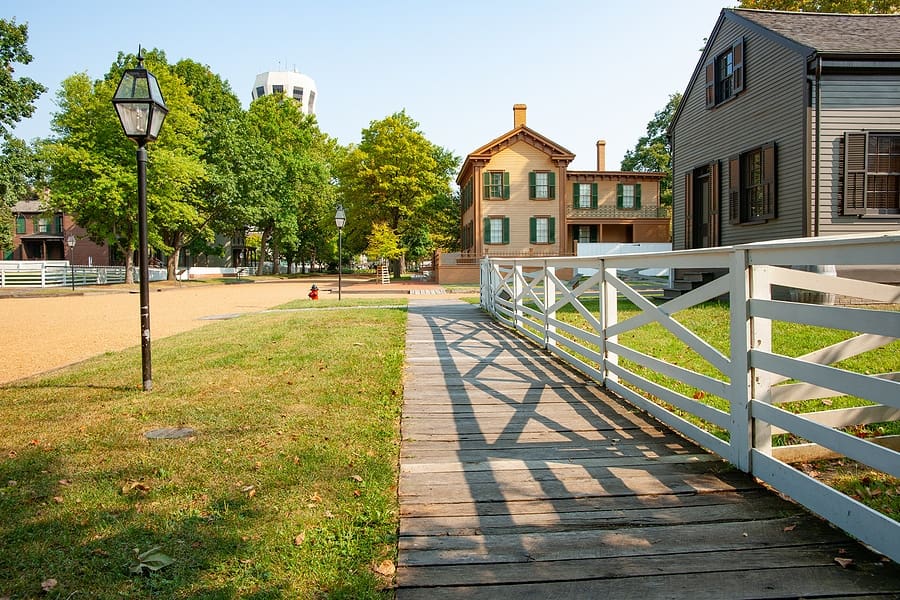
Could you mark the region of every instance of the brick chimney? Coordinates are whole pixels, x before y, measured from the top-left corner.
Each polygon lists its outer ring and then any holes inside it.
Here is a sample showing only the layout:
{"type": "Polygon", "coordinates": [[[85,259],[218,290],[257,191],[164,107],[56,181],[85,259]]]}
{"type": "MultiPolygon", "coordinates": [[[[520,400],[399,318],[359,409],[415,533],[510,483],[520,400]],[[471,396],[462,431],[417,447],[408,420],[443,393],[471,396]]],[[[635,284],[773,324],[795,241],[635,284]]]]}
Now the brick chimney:
{"type": "Polygon", "coordinates": [[[606,144],[605,140],[599,140],[596,142],[597,152],[597,171],[605,171],[605,146],[606,144]]]}
{"type": "Polygon", "coordinates": [[[524,104],[516,104],[513,106],[514,120],[514,128],[518,128],[526,125],[526,112],[527,106],[524,104]]]}

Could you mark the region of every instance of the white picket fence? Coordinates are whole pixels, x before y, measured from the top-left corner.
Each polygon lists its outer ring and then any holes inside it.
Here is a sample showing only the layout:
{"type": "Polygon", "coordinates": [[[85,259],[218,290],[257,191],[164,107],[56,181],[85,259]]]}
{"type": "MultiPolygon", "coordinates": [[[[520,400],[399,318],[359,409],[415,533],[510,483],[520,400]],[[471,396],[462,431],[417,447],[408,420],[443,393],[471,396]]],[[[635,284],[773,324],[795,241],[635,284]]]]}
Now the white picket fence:
{"type": "MultiPolygon", "coordinates": [[[[125,282],[126,268],[119,266],[98,266],[70,265],[68,261],[0,261],[0,287],[33,287],[37,288],[70,287],[74,283],[75,287],[121,283],[125,282]]],[[[150,281],[166,280],[166,269],[150,269],[150,281]]],[[[134,268],[134,280],[139,282],[139,270],[134,268]]]]}
{"type": "Polygon", "coordinates": [[[792,269],[790,265],[876,265],[895,268],[900,260],[900,233],[789,240],[710,249],[613,256],[542,258],[485,258],[481,266],[481,305],[497,319],[672,428],[777,489],[894,560],[900,562],[900,523],[807,475],[780,459],[797,448],[773,448],[772,436],[788,432],[834,454],[844,456],[894,477],[900,477],[900,453],[879,440],[862,439],[839,429],[845,426],[900,421],[900,372],[859,374],[833,364],[900,339],[900,287],[792,269]],[[617,275],[617,271],[660,268],[687,269],[726,273],[689,293],[657,305],[617,275]],[[655,321],[719,371],[716,376],[699,373],[620,343],[618,336],[655,321]],[[772,351],[773,320],[854,332],[849,339],[793,358],[772,351]],[[723,296],[728,298],[730,350],[723,354],[677,320],[675,313],[723,296]],[[784,402],[852,396],[872,403],[856,408],[795,414],[780,407],[784,402]],[[802,291],[791,296],[802,297],[809,291],[862,300],[878,306],[828,306],[773,299],[773,288],[785,297],[784,287],[802,291]],[[642,367],[664,375],[696,392],[686,394],[651,380],[634,371],[642,367]],[[580,327],[556,318],[558,311],[571,304],[587,325],[580,327]],[[619,295],[631,301],[641,312],[620,322],[617,317],[619,295]],[[685,412],[727,432],[719,436],[684,417],[685,412]],[[708,395],[725,399],[726,409],[702,401],[708,395]],[[597,269],[589,278],[571,277],[580,269],[597,269]]]}

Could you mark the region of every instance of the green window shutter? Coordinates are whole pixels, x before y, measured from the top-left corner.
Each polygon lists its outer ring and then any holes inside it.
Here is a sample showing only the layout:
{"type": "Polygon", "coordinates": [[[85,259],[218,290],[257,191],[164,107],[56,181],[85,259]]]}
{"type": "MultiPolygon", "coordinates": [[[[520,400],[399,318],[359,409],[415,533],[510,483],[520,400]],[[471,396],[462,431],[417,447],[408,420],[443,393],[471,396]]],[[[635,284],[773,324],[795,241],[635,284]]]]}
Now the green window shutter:
{"type": "Polygon", "coordinates": [[[634,189],[634,204],[635,209],[641,209],[641,184],[635,184],[634,189]]]}
{"type": "Polygon", "coordinates": [[[488,244],[492,242],[490,237],[491,229],[491,222],[490,218],[486,217],[483,219],[484,227],[484,243],[488,244]]]}
{"type": "Polygon", "coordinates": [[[548,175],[549,199],[555,199],[555,186],[556,180],[555,173],[551,172],[548,175]]]}
{"type": "Polygon", "coordinates": [[[490,198],[490,172],[483,172],[483,198],[490,198]]]}
{"type": "Polygon", "coordinates": [[[618,209],[623,209],[623,184],[618,182],[617,187],[617,203],[616,205],[618,209]]]}
{"type": "Polygon", "coordinates": [[[591,225],[589,231],[590,231],[589,236],[590,242],[593,243],[597,243],[598,241],[598,226],[594,225],[591,225]]]}
{"type": "Polygon", "coordinates": [[[740,157],[734,156],[729,159],[729,219],[731,224],[740,224],[742,215],[741,212],[741,202],[740,157]]]}
{"type": "Polygon", "coordinates": [[[598,183],[591,183],[591,208],[594,209],[598,208],[598,183]]]}
{"type": "Polygon", "coordinates": [[[529,198],[537,198],[536,189],[536,173],[532,171],[528,173],[529,179],[529,198]]]}
{"type": "Polygon", "coordinates": [[[573,190],[572,195],[573,199],[572,204],[573,208],[578,208],[579,197],[579,193],[580,189],[578,183],[573,183],[573,190]]]}
{"type": "Polygon", "coordinates": [[[535,244],[536,242],[536,217],[530,217],[529,222],[529,239],[530,243],[535,244]]]}
{"type": "Polygon", "coordinates": [[[510,183],[509,172],[503,172],[503,188],[502,195],[503,199],[510,199],[510,183]]]}
{"type": "Polygon", "coordinates": [[[548,242],[552,244],[556,242],[555,229],[555,223],[556,219],[553,217],[548,218],[548,242]]]}
{"type": "Polygon", "coordinates": [[[510,231],[509,218],[504,216],[502,223],[502,244],[509,244],[510,236],[510,231]]]}

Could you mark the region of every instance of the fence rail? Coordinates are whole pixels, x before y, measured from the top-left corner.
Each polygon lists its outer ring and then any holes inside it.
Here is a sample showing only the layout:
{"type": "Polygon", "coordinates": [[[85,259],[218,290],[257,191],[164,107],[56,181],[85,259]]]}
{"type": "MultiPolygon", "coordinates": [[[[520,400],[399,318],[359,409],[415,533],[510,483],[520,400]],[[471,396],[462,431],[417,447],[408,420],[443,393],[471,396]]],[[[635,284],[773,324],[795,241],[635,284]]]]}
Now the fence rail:
{"type": "MultiPolygon", "coordinates": [[[[121,266],[95,266],[71,265],[66,261],[0,261],[0,287],[29,287],[46,288],[74,286],[79,287],[123,283],[126,279],[126,268],[121,266]]],[[[150,280],[165,280],[166,273],[165,269],[150,269],[150,280]]],[[[135,282],[139,280],[139,269],[134,269],[135,282]]]]}
{"type": "Polygon", "coordinates": [[[893,477],[900,477],[900,453],[883,440],[862,439],[843,430],[851,426],[900,421],[900,351],[893,350],[888,373],[860,372],[837,363],[895,342],[900,336],[900,287],[820,274],[816,270],[834,273],[833,266],[877,265],[894,268],[900,253],[900,233],[777,241],[712,249],[594,257],[524,258],[485,258],[481,264],[481,303],[495,318],[679,432],[769,484],[896,561],[900,561],[900,523],[790,466],[791,456],[810,446],[848,458],[893,477]],[[707,269],[725,274],[681,296],[658,305],[618,273],[649,268],[707,269]],[[773,322],[799,324],[848,332],[849,338],[791,358],[773,350],[773,322]],[[651,324],[662,329],[710,366],[702,373],[621,341],[619,337],[651,324]],[[723,352],[676,319],[675,314],[723,297],[728,299],[728,346],[723,352]],[[791,298],[840,296],[872,303],[872,307],[825,306],[780,299],[785,288],[802,293],[787,294],[791,298]],[[808,413],[786,410],[785,403],[817,399],[826,409],[808,413]],[[640,312],[619,321],[618,298],[627,298],[640,312]],[[833,397],[852,396],[859,406],[829,410],[833,397]],[[773,436],[791,434],[787,445],[773,447],[773,436]],[[577,321],[560,319],[559,311],[577,312],[577,321]],[[588,277],[571,277],[580,269],[597,269],[588,277]]]}

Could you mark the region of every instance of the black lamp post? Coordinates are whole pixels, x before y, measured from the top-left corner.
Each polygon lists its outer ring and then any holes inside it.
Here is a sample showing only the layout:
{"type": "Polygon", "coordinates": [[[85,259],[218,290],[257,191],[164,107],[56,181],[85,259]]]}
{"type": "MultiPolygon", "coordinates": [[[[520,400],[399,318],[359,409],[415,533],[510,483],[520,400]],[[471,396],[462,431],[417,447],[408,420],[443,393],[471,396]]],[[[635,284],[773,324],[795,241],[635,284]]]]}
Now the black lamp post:
{"type": "Polygon", "coordinates": [[[126,136],[137,143],[139,252],[141,333],[143,390],[150,391],[152,387],[150,332],[148,248],[146,186],[146,168],[147,160],[146,143],[157,139],[162,125],[168,111],[156,78],[143,65],[143,54],[139,48],[137,68],[125,70],[112,102],[116,110],[126,136]]]}
{"type": "Polygon", "coordinates": [[[339,253],[338,257],[339,295],[338,299],[341,300],[342,276],[342,231],[346,221],[346,215],[342,205],[338,204],[335,216],[335,223],[339,231],[339,253]]]}
{"type": "Polygon", "coordinates": [[[70,250],[69,259],[71,269],[72,285],[72,290],[75,291],[75,284],[74,261],[74,249],[76,244],[76,240],[75,236],[70,234],[67,238],[67,244],[70,250]]]}

